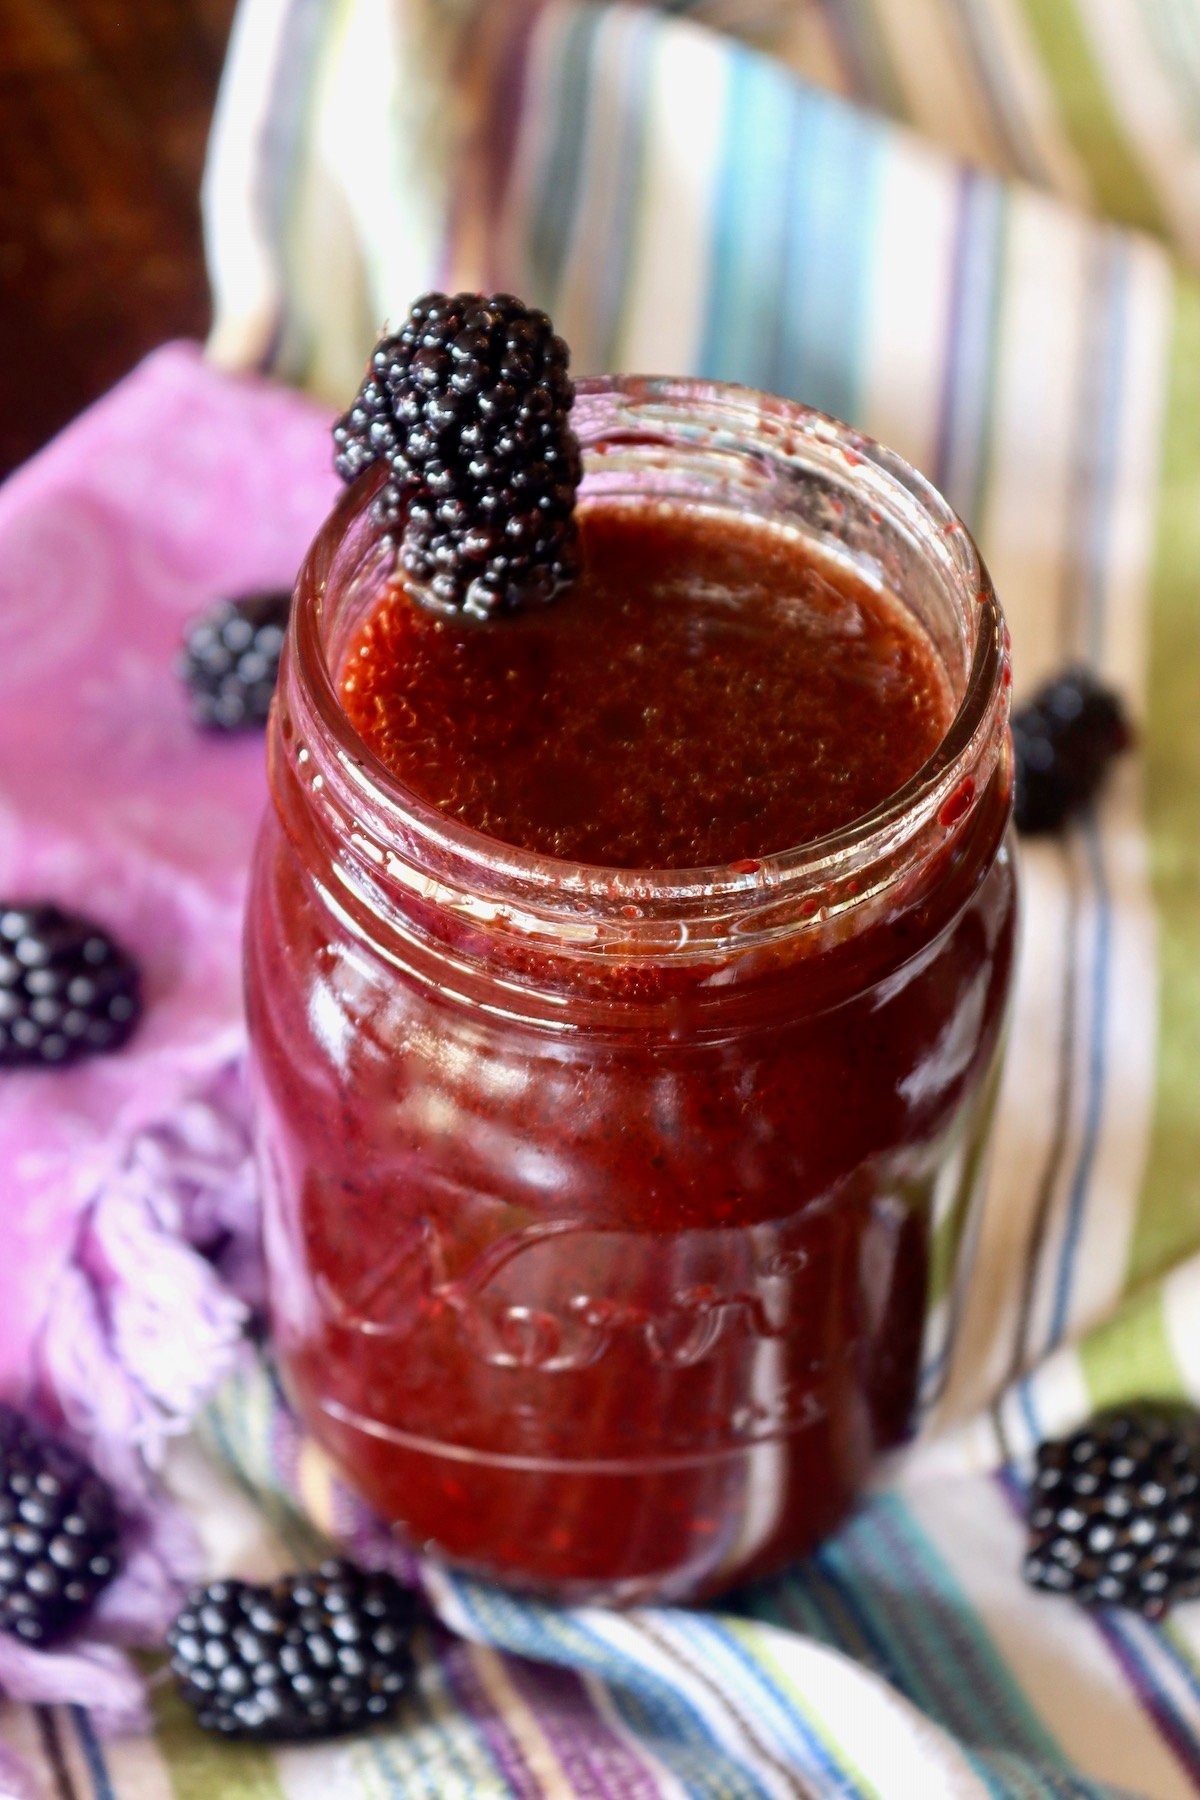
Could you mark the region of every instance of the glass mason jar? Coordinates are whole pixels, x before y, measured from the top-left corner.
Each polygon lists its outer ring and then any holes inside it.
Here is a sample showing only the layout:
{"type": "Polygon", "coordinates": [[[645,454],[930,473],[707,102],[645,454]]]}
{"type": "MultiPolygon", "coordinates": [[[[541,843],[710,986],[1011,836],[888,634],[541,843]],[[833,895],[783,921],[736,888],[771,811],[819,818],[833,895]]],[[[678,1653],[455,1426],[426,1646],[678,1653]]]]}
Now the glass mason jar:
{"type": "Polygon", "coordinates": [[[491,1578],[565,1598],[695,1598],[794,1558],[841,1519],[882,1451],[909,1435],[946,1362],[1002,1033],[1014,938],[1007,636],[992,586],[970,537],[943,500],[899,458],[824,416],[747,390],[671,380],[581,382],[574,419],[585,453],[581,505],[602,495],[700,505],[789,524],[831,556],[891,588],[920,616],[943,659],[958,709],[939,751],[889,802],[839,834],[771,858],[698,871],[614,871],[525,854],[440,815],[385,771],[349,726],[335,691],[346,643],[395,571],[395,548],[370,517],[378,475],[366,474],[340,501],[301,570],[270,737],[272,802],[257,849],[248,914],[248,990],[274,1330],[286,1381],[304,1420],[360,1491],[415,1547],[491,1578]]]}

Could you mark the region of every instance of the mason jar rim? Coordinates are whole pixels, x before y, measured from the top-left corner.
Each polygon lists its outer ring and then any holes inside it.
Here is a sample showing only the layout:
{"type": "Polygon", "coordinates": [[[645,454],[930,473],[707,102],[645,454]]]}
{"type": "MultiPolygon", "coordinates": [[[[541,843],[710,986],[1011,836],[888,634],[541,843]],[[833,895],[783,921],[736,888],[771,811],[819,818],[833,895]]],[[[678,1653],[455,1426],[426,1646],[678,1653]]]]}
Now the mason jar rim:
{"type": "Polygon", "coordinates": [[[347,534],[381,484],[379,469],[365,471],[342,495],[311,546],[298,578],[280,689],[286,682],[302,734],[314,727],[324,741],[320,775],[328,802],[342,807],[356,847],[377,866],[406,864],[428,894],[453,891],[468,879],[478,914],[481,901],[504,911],[533,909],[547,928],[585,912],[618,919],[625,939],[635,918],[661,923],[754,906],[756,900],[811,893],[862,875],[875,863],[895,863],[897,850],[927,831],[974,771],[961,821],[980,797],[1000,755],[1008,704],[1008,637],[989,573],[967,527],[938,490],[907,461],[866,434],[813,408],[736,384],[675,377],[623,375],[579,379],[573,421],[583,447],[585,472],[612,446],[659,443],[667,453],[685,417],[701,422],[713,447],[754,452],[783,468],[802,465],[804,450],[842,458],[880,506],[913,532],[953,586],[974,641],[956,714],[934,752],[914,775],[875,809],[838,831],[786,850],[739,862],[694,868],[615,868],[574,862],[515,847],[440,812],[389,771],[358,734],[340,702],[322,638],[322,613],[327,583],[347,534]]]}

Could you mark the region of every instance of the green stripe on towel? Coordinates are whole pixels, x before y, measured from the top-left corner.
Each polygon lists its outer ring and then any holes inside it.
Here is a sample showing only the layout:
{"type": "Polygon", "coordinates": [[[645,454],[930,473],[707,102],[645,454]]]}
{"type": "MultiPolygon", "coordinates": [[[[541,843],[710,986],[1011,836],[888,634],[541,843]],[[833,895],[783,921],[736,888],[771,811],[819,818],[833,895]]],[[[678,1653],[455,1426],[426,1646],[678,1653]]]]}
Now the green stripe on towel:
{"type": "Polygon", "coordinates": [[[1142,725],[1152,876],[1158,917],[1159,1023],[1156,1107],[1151,1147],[1130,1266],[1131,1284],[1161,1271],[1174,1259],[1194,1248],[1200,1235],[1200,815],[1196,804],[1200,785],[1200,283],[1181,276],[1176,289],[1174,335],[1163,456],[1154,578],[1147,716],[1142,725]]]}

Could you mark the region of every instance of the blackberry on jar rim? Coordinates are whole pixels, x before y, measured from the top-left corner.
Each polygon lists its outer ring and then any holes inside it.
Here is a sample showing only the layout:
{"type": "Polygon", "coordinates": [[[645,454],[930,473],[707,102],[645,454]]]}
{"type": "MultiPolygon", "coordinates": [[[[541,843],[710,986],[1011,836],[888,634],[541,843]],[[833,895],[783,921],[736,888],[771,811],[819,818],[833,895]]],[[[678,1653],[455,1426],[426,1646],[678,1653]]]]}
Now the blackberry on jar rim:
{"type": "Polygon", "coordinates": [[[578,571],[578,538],[573,508],[582,470],[579,447],[569,422],[575,391],[568,373],[569,352],[545,313],[507,294],[463,293],[429,293],[414,303],[399,331],[380,340],[355,400],[334,427],[335,469],[348,482],[381,461],[389,472],[376,500],[377,512],[401,532],[403,566],[431,604],[479,618],[547,602],[562,592],[578,571]]]}

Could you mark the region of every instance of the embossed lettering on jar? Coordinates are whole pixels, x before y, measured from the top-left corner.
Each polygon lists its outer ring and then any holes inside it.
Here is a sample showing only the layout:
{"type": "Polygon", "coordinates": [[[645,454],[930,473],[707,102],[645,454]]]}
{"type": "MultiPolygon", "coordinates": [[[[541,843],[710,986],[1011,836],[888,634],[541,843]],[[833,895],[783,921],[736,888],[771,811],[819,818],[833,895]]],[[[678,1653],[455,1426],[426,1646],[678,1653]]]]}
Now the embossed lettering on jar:
{"type": "Polygon", "coordinates": [[[439,815],[385,774],[352,732],[336,697],[339,659],[393,572],[393,551],[370,521],[370,476],[351,490],[319,538],[301,575],[270,744],[274,804],[259,840],[248,919],[248,987],[274,1321],[285,1375],[303,1418],[370,1502],[415,1545],[490,1577],[566,1597],[698,1597],[803,1553],[844,1516],[880,1453],[909,1436],[944,1371],[966,1256],[1011,969],[1016,894],[1008,838],[1007,660],[1003,620],[973,544],[942,500],[898,458],[817,414],[737,389],[664,381],[582,384],[576,417],[586,456],[583,500],[661,498],[790,526],[912,607],[942,658],[958,712],[934,758],[883,807],[833,838],[750,865],[695,872],[601,871],[508,849],[439,815]]]}

